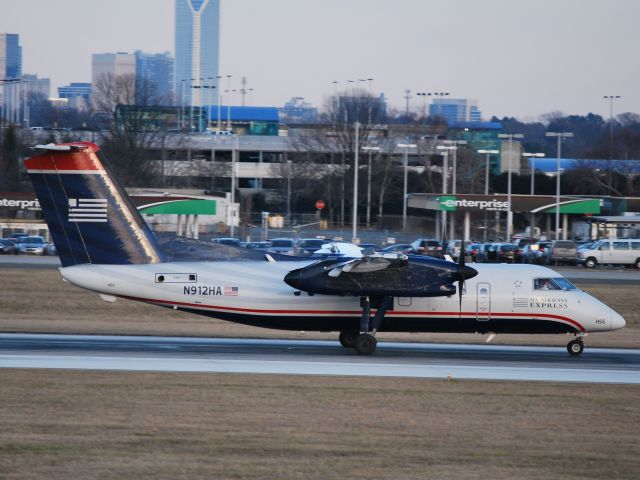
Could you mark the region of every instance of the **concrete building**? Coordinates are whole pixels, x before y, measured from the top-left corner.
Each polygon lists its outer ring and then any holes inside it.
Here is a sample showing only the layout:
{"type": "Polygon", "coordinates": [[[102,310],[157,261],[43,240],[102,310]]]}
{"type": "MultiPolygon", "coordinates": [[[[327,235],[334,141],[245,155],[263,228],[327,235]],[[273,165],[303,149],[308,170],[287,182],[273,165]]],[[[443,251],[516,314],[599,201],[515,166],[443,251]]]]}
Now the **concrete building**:
{"type": "Polygon", "coordinates": [[[138,83],[136,99],[137,103],[142,104],[149,103],[149,95],[152,102],[167,105],[173,103],[174,63],[174,59],[169,52],[153,54],[143,52],[138,50],[134,53],[136,60],[136,79],[138,83]],[[149,89],[145,88],[148,84],[149,89]]]}
{"type": "MultiPolygon", "coordinates": [[[[136,55],[122,52],[116,53],[92,54],[92,100],[95,106],[99,106],[106,99],[99,93],[101,84],[110,77],[120,77],[129,75],[135,78],[136,72],[136,55]]],[[[115,103],[129,104],[135,102],[134,96],[135,92],[121,93],[121,98],[113,99],[115,103]],[[132,98],[126,98],[127,96],[132,98]]]]}
{"type": "Polygon", "coordinates": [[[481,114],[477,104],[477,100],[473,99],[456,99],[448,98],[434,98],[429,108],[429,115],[433,117],[441,117],[445,119],[448,124],[452,126],[460,122],[477,122],[481,121],[481,114]]]}
{"type": "Polygon", "coordinates": [[[219,88],[218,76],[219,72],[219,46],[220,30],[219,26],[220,10],[220,0],[176,0],[175,61],[175,96],[180,104],[200,106],[207,97],[202,86],[219,88]]]}

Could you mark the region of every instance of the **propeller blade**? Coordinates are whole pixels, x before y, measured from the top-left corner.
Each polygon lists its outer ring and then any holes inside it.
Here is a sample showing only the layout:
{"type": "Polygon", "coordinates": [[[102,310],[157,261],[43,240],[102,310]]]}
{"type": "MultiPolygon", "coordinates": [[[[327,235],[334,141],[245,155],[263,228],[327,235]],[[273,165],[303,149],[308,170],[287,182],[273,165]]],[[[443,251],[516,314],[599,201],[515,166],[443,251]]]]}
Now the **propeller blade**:
{"type": "Polygon", "coordinates": [[[339,276],[342,272],[343,271],[343,267],[336,267],[338,268],[333,268],[333,269],[329,271],[328,276],[335,278],[339,276]]]}
{"type": "Polygon", "coordinates": [[[459,308],[459,318],[461,318],[461,312],[462,298],[463,290],[465,286],[464,282],[467,277],[465,275],[465,269],[468,268],[465,264],[465,247],[464,240],[462,240],[460,248],[459,256],[458,261],[458,269],[459,277],[458,286],[459,308]]]}

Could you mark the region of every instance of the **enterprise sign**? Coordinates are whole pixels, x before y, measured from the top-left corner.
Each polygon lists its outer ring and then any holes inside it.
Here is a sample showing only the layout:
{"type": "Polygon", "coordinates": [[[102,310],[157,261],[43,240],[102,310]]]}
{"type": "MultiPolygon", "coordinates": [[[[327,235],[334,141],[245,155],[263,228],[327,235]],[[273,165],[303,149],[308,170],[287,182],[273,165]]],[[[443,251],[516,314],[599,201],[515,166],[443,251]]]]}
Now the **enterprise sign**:
{"type": "Polygon", "coordinates": [[[454,196],[441,196],[439,199],[440,209],[446,211],[454,211],[459,207],[469,210],[473,210],[475,209],[483,211],[509,211],[509,201],[501,201],[496,199],[488,200],[480,200],[458,199],[454,196]]]}
{"type": "Polygon", "coordinates": [[[26,200],[22,199],[16,200],[17,199],[0,198],[0,207],[16,207],[21,210],[41,210],[40,205],[38,200],[26,200]]]}

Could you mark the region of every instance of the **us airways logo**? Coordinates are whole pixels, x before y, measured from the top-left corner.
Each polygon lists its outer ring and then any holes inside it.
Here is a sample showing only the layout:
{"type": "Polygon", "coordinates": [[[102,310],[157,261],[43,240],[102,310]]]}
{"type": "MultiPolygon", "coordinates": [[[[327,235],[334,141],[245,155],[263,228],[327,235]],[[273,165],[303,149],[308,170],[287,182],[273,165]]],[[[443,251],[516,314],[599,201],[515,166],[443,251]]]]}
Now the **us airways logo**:
{"type": "Polygon", "coordinates": [[[82,199],[74,199],[70,198],[68,216],[69,222],[84,222],[103,223],[107,222],[107,199],[92,199],[88,198],[82,199]]]}

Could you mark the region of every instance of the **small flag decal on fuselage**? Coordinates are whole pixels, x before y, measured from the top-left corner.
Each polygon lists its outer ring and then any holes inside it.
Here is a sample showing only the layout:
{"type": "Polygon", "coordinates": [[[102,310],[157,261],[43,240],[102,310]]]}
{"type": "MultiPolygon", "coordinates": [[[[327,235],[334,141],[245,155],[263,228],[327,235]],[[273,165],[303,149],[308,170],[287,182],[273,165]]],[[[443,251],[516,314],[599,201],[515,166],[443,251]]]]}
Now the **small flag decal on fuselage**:
{"type": "Polygon", "coordinates": [[[75,199],[69,198],[69,210],[68,214],[69,222],[97,222],[102,223],[107,222],[107,199],[93,199],[89,198],[83,199],[75,199]]]}
{"type": "Polygon", "coordinates": [[[237,287],[224,287],[223,294],[229,296],[237,296],[239,288],[237,287]]]}

